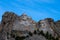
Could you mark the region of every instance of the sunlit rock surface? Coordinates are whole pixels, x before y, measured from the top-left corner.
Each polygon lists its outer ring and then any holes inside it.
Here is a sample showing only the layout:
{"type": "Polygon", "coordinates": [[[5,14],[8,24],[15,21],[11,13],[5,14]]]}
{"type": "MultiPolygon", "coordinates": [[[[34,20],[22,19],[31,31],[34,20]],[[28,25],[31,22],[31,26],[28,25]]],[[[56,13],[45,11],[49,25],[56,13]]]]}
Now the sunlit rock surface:
{"type": "Polygon", "coordinates": [[[60,21],[59,19],[56,23],[56,31],[60,37],[60,21]]]}
{"type": "Polygon", "coordinates": [[[44,36],[40,35],[34,35],[31,37],[29,37],[23,40],[47,40],[44,36]]]}
{"type": "Polygon", "coordinates": [[[55,36],[54,33],[53,29],[51,28],[49,23],[48,20],[44,20],[46,19],[39,21],[39,28],[40,32],[42,29],[44,33],[48,32],[54,36],[55,36]]]}
{"type": "Polygon", "coordinates": [[[22,14],[19,19],[15,20],[15,22],[13,23],[13,30],[20,30],[20,31],[30,31],[33,32],[35,29],[36,28],[36,22],[32,20],[33,19],[27,16],[26,14],[22,14]],[[19,19],[20,19],[20,20],[19,19]]]}
{"type": "MultiPolygon", "coordinates": [[[[14,38],[11,38],[11,35],[10,34],[14,33],[16,37],[18,35],[18,36],[26,36],[26,35],[29,35],[27,34],[29,31],[33,33],[34,30],[40,29],[39,30],[43,30],[44,33],[46,33],[47,31],[55,37],[58,34],[60,36],[60,31],[59,30],[60,30],[60,27],[59,26],[60,26],[60,22],[58,21],[58,22],[54,22],[54,20],[50,18],[46,18],[46,19],[42,20],[41,21],[37,22],[34,21],[31,17],[28,16],[24,13],[21,16],[16,15],[15,13],[12,12],[6,12],[3,14],[3,16],[2,16],[2,20],[0,25],[0,33],[1,35],[0,35],[0,40],[16,40],[14,38]],[[17,35],[16,34],[17,34],[17,35]]],[[[32,39],[31,40],[33,39],[34,40],[37,37],[38,40],[40,40],[39,38],[39,36],[35,35],[34,38],[32,37],[32,39]],[[36,36],[36,37],[35,36],[36,36]]],[[[41,40],[44,40],[43,36],[41,40]]]]}

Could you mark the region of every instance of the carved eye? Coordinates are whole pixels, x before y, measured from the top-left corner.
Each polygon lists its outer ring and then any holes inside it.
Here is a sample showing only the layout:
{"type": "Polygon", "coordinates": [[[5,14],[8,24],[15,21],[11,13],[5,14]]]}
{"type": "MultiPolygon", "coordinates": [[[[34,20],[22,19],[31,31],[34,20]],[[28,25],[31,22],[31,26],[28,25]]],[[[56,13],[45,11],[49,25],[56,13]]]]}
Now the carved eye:
{"type": "Polygon", "coordinates": [[[7,23],[3,22],[4,25],[7,23]]]}
{"type": "Polygon", "coordinates": [[[45,24],[43,23],[40,25],[45,26],[45,24]]]}

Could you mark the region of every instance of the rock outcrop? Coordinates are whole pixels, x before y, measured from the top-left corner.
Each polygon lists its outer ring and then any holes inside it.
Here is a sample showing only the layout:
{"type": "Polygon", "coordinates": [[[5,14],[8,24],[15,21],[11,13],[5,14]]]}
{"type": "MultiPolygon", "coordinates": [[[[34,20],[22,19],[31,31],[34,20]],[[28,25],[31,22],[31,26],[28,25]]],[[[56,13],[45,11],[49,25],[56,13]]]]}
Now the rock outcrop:
{"type": "Polygon", "coordinates": [[[56,25],[54,24],[54,20],[50,18],[45,18],[47,19],[41,20],[38,22],[39,27],[38,25],[40,32],[42,29],[44,33],[49,32],[51,34],[53,35],[51,36],[57,37],[57,35],[55,31],[56,31],[55,28],[56,25]]]}
{"type": "Polygon", "coordinates": [[[35,29],[36,28],[36,22],[34,20],[32,20],[33,19],[27,16],[26,14],[23,14],[19,17],[19,19],[15,20],[15,22],[13,23],[13,30],[20,30],[20,31],[30,31],[33,32],[35,29]],[[20,20],[19,19],[20,19],[20,20]]]}
{"type": "Polygon", "coordinates": [[[59,32],[60,28],[60,21],[59,19],[56,23],[55,21],[56,27],[56,31],[59,36],[60,36],[60,30],[59,32]]]}
{"type": "MultiPolygon", "coordinates": [[[[11,32],[15,30],[16,31],[18,32],[19,30],[19,32],[24,31],[29,31],[33,32],[34,31],[36,26],[36,22],[33,20],[31,20],[33,19],[29,17],[25,14],[20,15],[22,16],[18,16],[12,12],[5,12],[5,13],[2,17],[2,21],[1,26],[2,24],[2,40],[5,39],[7,40],[7,35],[10,40],[11,39],[11,35],[10,37],[11,32]],[[8,33],[9,34],[7,34],[7,33],[8,33]]],[[[24,34],[24,33],[23,32],[23,34],[24,34]]]]}
{"type": "MultiPolygon", "coordinates": [[[[59,30],[60,30],[60,27],[59,26],[60,26],[60,21],[54,22],[54,20],[50,18],[46,18],[46,19],[42,20],[39,21],[39,22],[35,22],[32,18],[26,15],[24,12],[21,16],[16,15],[15,13],[12,12],[5,12],[4,15],[2,16],[2,20],[0,25],[0,33],[1,35],[0,35],[0,40],[15,40],[15,38],[12,38],[11,34],[14,34],[15,35],[15,37],[17,36],[20,36],[21,37],[21,36],[25,36],[28,35],[28,32],[32,32],[33,34],[34,30],[36,30],[39,29],[40,31],[43,30],[44,33],[46,33],[47,31],[55,37],[55,36],[60,36],[60,31],[59,30]],[[59,34],[57,35],[57,34],[59,34]]],[[[38,38],[38,40],[40,40],[39,37],[41,38],[41,40],[43,40],[46,39],[43,36],[40,37],[40,36],[38,36],[36,35],[36,37],[34,36],[29,39],[32,39],[35,40],[35,38],[38,38]],[[41,37],[42,37],[42,38],[41,37]],[[33,38],[34,38],[34,39],[33,38]]],[[[26,40],[27,40],[27,39],[26,40]]]]}
{"type": "MultiPolygon", "coordinates": [[[[12,26],[13,23],[17,16],[17,15],[12,12],[5,12],[5,13],[2,17],[2,24],[1,22],[2,30],[2,39],[0,40],[7,40],[7,38],[8,34],[6,33],[8,33],[11,34],[12,26]]],[[[9,34],[9,36],[10,36],[10,35],[9,34]]]]}

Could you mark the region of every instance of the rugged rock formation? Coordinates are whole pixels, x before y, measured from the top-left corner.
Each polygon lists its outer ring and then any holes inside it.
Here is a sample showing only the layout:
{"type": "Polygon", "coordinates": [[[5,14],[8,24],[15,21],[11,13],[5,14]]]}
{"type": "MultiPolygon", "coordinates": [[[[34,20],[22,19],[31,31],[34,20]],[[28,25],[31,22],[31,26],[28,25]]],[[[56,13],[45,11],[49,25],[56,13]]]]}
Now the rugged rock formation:
{"type": "Polygon", "coordinates": [[[51,34],[53,35],[51,36],[57,37],[56,31],[55,28],[56,25],[54,24],[54,20],[50,18],[45,18],[47,19],[41,20],[38,22],[39,27],[38,25],[40,32],[42,29],[45,34],[47,31],[51,34]]]}
{"type": "MultiPolygon", "coordinates": [[[[5,12],[5,13],[2,17],[2,24],[1,22],[2,28],[2,40],[7,40],[7,33],[11,34],[12,26],[13,23],[17,16],[17,15],[12,12],[5,12]]],[[[9,34],[9,36],[10,36],[10,35],[9,34]]]]}
{"type": "Polygon", "coordinates": [[[0,33],[2,31],[2,27],[0,22],[0,33]]]}
{"type": "Polygon", "coordinates": [[[11,36],[10,35],[13,30],[14,32],[14,30],[18,32],[18,31],[22,32],[20,31],[29,31],[33,32],[34,31],[36,26],[36,22],[33,20],[31,20],[33,19],[29,17],[25,14],[20,15],[22,16],[18,16],[12,12],[5,12],[5,13],[2,17],[2,24],[1,22],[2,28],[2,40],[5,39],[7,40],[7,35],[9,39],[11,39],[11,36]],[[7,34],[7,33],[8,33],[9,34],[7,34]]]}
{"type": "Polygon", "coordinates": [[[39,29],[40,31],[43,30],[45,34],[48,30],[49,33],[53,34],[54,30],[53,32],[53,28],[52,30],[48,22],[46,21],[48,20],[41,20],[40,23],[40,27],[39,25],[40,28],[39,29]]]}
{"type": "Polygon", "coordinates": [[[55,23],[56,25],[56,31],[59,36],[60,36],[60,20],[59,20],[55,23]]]}
{"type": "MultiPolygon", "coordinates": [[[[47,31],[54,36],[57,36],[58,33],[60,36],[60,30],[59,32],[60,28],[59,25],[60,27],[60,21],[54,22],[54,20],[50,18],[47,18],[38,22],[35,22],[32,18],[28,16],[24,13],[20,16],[19,16],[12,12],[5,12],[3,16],[2,15],[2,20],[0,26],[0,30],[1,34],[0,32],[1,36],[0,34],[0,40],[15,40],[15,38],[12,38],[11,34],[14,34],[16,36],[14,37],[19,36],[24,36],[28,35],[28,32],[32,32],[33,34],[34,30],[35,30],[39,29],[40,31],[43,30],[45,34],[47,31]]],[[[43,37],[42,35],[42,39],[44,40],[43,37]]],[[[36,35],[35,39],[37,37],[36,35]]],[[[38,39],[40,40],[39,37],[38,39]]],[[[33,37],[32,36],[32,38],[33,38],[33,37]]]]}
{"type": "Polygon", "coordinates": [[[19,19],[15,20],[15,22],[13,23],[13,30],[20,30],[20,31],[30,31],[33,32],[35,29],[36,28],[36,22],[32,20],[33,19],[27,16],[26,14],[23,14],[19,17],[19,19]],[[20,19],[20,20],[19,19],[20,19]]]}

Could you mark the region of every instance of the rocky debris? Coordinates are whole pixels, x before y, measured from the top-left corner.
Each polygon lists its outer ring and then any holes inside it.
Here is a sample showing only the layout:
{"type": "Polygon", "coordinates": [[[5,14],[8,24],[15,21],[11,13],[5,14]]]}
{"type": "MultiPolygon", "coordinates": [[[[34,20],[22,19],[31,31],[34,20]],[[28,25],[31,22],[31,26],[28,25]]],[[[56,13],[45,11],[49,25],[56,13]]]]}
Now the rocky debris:
{"type": "Polygon", "coordinates": [[[17,36],[21,37],[22,36],[27,36],[28,35],[28,31],[20,31],[14,30],[10,33],[13,35],[15,35],[15,38],[17,36]]]}
{"type": "Polygon", "coordinates": [[[23,40],[47,40],[44,36],[40,35],[34,35],[31,37],[29,37],[23,40]]]}
{"type": "Polygon", "coordinates": [[[15,40],[15,38],[11,38],[8,40],[15,40]]]}

